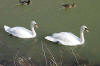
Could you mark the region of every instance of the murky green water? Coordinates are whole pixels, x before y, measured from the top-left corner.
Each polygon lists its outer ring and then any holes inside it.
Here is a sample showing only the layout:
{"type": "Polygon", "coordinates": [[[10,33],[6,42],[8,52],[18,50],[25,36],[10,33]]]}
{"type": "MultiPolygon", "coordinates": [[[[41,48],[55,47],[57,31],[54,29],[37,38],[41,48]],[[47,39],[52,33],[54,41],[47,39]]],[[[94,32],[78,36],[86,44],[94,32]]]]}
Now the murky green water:
{"type": "Polygon", "coordinates": [[[52,33],[65,31],[67,32],[71,32],[78,36],[79,36],[79,30],[81,25],[87,25],[90,31],[89,33],[85,33],[85,39],[86,41],[84,45],[83,46],[79,46],[75,48],[76,54],[77,52],[80,56],[80,57],[85,59],[89,61],[89,63],[95,64],[99,64],[100,62],[100,37],[100,29],[99,31],[100,25],[100,4],[100,0],[33,0],[31,5],[27,6],[17,6],[15,5],[19,2],[16,0],[9,0],[11,1],[5,0],[0,0],[0,60],[5,59],[11,59],[17,54],[18,56],[31,57],[33,58],[34,63],[38,64],[38,66],[42,66],[45,64],[45,60],[43,54],[42,47],[42,43],[48,59],[52,56],[50,54],[47,49],[47,48],[50,49],[55,58],[59,64],[62,56],[63,62],[63,66],[65,65],[66,66],[68,62],[69,63],[73,62],[74,58],[75,59],[70,49],[70,47],[66,46],[61,46],[57,44],[55,44],[46,40],[44,40],[44,37],[48,35],[51,35],[52,33]],[[30,29],[30,22],[31,20],[35,20],[38,23],[39,27],[37,30],[36,28],[37,36],[35,39],[21,39],[14,37],[8,36],[8,33],[5,32],[3,26],[6,25],[13,27],[16,26],[23,26],[29,29],[30,29]],[[66,3],[73,3],[71,2],[75,2],[77,6],[76,8],[68,9],[64,9],[61,5],[61,4],[66,3]]]}

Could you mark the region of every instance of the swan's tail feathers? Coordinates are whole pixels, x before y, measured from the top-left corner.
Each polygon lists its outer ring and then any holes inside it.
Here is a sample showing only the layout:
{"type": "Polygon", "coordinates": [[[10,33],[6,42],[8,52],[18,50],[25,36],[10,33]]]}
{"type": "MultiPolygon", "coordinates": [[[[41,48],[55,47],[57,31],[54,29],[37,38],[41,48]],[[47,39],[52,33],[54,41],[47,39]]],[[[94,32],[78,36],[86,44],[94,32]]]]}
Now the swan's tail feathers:
{"type": "Polygon", "coordinates": [[[54,37],[50,36],[46,36],[45,39],[46,39],[53,42],[57,42],[57,41],[54,37]]]}
{"type": "Polygon", "coordinates": [[[7,31],[11,28],[9,27],[5,25],[4,24],[4,28],[6,32],[9,32],[7,31]]]}

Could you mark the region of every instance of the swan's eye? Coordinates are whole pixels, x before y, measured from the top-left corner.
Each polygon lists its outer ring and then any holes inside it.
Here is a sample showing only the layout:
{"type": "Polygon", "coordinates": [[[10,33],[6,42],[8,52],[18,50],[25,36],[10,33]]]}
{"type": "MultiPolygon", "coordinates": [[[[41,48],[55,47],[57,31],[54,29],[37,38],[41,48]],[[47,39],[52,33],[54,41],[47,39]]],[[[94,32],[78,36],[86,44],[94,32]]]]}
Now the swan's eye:
{"type": "Polygon", "coordinates": [[[88,28],[85,28],[85,30],[88,30],[88,28]]]}
{"type": "Polygon", "coordinates": [[[88,32],[88,28],[85,28],[85,31],[88,32]]]}

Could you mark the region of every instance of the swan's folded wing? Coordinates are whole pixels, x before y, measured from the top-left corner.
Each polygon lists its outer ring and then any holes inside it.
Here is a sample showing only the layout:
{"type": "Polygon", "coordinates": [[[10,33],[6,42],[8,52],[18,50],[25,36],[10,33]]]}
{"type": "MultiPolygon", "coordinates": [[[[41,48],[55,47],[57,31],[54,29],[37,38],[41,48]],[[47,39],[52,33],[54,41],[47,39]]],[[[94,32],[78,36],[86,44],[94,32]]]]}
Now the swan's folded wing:
{"type": "Polygon", "coordinates": [[[79,41],[81,40],[76,36],[73,34],[69,32],[61,32],[59,33],[55,33],[54,32],[53,37],[59,40],[60,41],[61,41],[74,44],[75,43],[76,44],[77,43],[81,43],[79,41]]]}
{"type": "Polygon", "coordinates": [[[21,37],[19,38],[23,37],[21,38],[27,37],[27,38],[32,36],[32,32],[29,30],[23,27],[15,27],[11,29],[11,34],[17,37],[21,37]]]}
{"type": "Polygon", "coordinates": [[[80,42],[80,40],[77,36],[70,32],[65,32],[63,33],[66,37],[65,36],[66,41],[67,39],[73,44],[79,44],[80,42]]]}
{"type": "Polygon", "coordinates": [[[59,40],[62,41],[67,42],[65,41],[69,42],[70,41],[66,40],[66,36],[62,33],[54,33],[52,36],[59,41],[59,40]]]}

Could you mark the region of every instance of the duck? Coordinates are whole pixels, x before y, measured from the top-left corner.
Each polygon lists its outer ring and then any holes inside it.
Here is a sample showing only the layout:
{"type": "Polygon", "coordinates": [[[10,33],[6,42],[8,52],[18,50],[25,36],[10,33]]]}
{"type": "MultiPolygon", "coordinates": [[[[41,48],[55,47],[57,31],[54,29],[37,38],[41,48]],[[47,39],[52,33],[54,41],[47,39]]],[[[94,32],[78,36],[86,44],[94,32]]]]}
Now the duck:
{"type": "Polygon", "coordinates": [[[38,26],[36,22],[35,21],[31,21],[30,26],[31,26],[31,30],[27,29],[23,27],[18,26],[14,27],[12,27],[12,28],[6,25],[4,25],[4,29],[5,31],[13,36],[20,38],[35,38],[36,36],[35,27],[38,28],[38,26]]]}
{"type": "Polygon", "coordinates": [[[62,6],[66,8],[72,8],[76,7],[76,4],[74,3],[70,4],[63,4],[62,6]]]}
{"type": "Polygon", "coordinates": [[[22,5],[29,5],[31,2],[31,0],[23,1],[25,0],[19,0],[19,3],[22,5]]]}
{"type": "Polygon", "coordinates": [[[62,45],[73,46],[81,45],[85,43],[84,35],[84,31],[87,32],[88,32],[88,30],[87,26],[83,25],[82,25],[80,29],[80,38],[73,34],[74,33],[68,32],[64,32],[54,33],[50,36],[46,36],[45,39],[55,43],[58,43],[62,45]]]}

